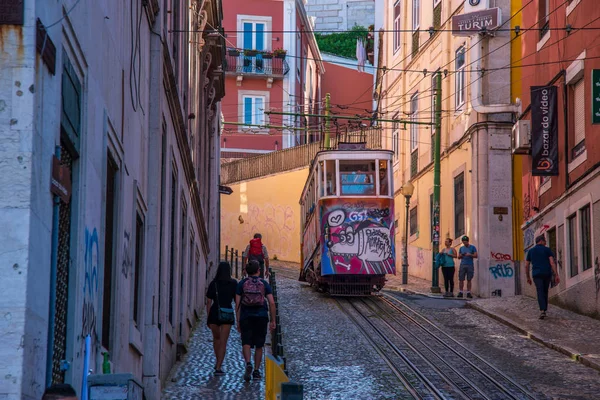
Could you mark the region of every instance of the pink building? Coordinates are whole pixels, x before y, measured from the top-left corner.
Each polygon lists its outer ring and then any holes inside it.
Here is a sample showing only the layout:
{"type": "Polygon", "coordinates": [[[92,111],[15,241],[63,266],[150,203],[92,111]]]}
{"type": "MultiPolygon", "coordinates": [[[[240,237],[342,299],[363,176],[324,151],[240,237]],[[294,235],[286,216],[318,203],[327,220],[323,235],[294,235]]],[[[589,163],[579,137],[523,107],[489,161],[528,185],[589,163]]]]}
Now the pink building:
{"type": "Polygon", "coordinates": [[[302,116],[286,115],[265,115],[265,111],[293,113],[319,113],[322,109],[321,77],[324,71],[319,50],[312,31],[312,24],[308,17],[302,0],[223,0],[224,17],[223,24],[227,47],[225,68],[226,74],[226,95],[222,103],[222,111],[224,126],[221,138],[221,155],[223,160],[246,157],[294,146],[315,139],[308,130],[314,122],[302,116]]]}

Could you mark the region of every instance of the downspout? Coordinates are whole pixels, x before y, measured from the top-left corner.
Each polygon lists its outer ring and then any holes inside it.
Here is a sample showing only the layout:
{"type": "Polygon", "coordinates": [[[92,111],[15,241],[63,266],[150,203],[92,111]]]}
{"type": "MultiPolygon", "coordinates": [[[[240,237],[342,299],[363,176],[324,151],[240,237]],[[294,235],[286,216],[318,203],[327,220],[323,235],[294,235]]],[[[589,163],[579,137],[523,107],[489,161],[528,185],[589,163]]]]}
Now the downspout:
{"type": "MultiPolygon", "coordinates": [[[[56,194],[53,198],[52,230],[51,247],[51,259],[50,282],[49,304],[48,321],[47,346],[46,377],[45,388],[51,386],[52,382],[52,378],[55,334],[56,298],[57,272],[57,264],[59,221],[60,203],[60,199],[56,194]]],[[[55,146],[55,155],[59,160],[61,156],[61,150],[60,146],[55,146]]]]}

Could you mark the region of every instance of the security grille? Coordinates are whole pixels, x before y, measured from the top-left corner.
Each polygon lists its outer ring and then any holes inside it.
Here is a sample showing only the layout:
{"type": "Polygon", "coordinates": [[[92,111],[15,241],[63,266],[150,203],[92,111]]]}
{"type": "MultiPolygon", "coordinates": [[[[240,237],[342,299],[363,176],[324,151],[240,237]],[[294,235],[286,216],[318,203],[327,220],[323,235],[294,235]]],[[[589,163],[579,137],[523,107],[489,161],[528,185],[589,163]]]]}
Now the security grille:
{"type": "Polygon", "coordinates": [[[436,30],[440,29],[441,25],[441,18],[442,2],[440,1],[434,8],[433,19],[434,25],[433,23],[435,31],[436,30]]]}
{"type": "MultiPolygon", "coordinates": [[[[52,376],[53,383],[64,383],[64,372],[61,368],[61,361],[66,359],[67,331],[68,286],[69,278],[70,256],[70,239],[71,205],[61,202],[59,209],[59,221],[57,261],[56,303],[56,305],[53,353],[52,376]]],[[[65,146],[61,144],[61,163],[71,170],[73,165],[73,158],[65,146]]]]}
{"type": "Polygon", "coordinates": [[[410,174],[411,178],[415,176],[417,174],[418,170],[418,150],[416,150],[411,153],[410,172],[410,174]]]}

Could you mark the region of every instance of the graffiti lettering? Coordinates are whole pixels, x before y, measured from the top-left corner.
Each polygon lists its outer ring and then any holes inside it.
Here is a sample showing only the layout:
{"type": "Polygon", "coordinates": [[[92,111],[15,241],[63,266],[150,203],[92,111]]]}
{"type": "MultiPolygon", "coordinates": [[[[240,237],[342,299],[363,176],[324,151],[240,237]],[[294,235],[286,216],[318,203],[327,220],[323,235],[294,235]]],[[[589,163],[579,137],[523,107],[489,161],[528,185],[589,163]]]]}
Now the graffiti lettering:
{"type": "MultiPolygon", "coordinates": [[[[360,222],[366,220],[367,220],[368,216],[366,211],[364,210],[360,211],[355,211],[350,213],[349,216],[349,220],[353,222],[360,222]]],[[[337,211],[342,211],[340,210],[339,210],[337,211]]]]}
{"type": "Polygon", "coordinates": [[[420,247],[417,251],[417,264],[419,268],[423,267],[423,266],[425,262],[423,251],[420,247]]]}
{"type": "Polygon", "coordinates": [[[91,233],[86,227],[85,234],[85,248],[84,269],[85,273],[84,278],[84,302],[82,316],[82,336],[92,335],[94,339],[96,336],[96,317],[95,313],[96,299],[98,288],[99,245],[97,229],[95,227],[91,233]]]}
{"type": "Polygon", "coordinates": [[[130,233],[128,233],[125,229],[124,234],[123,255],[122,268],[122,272],[126,279],[127,277],[128,279],[128,274],[131,267],[132,263],[130,248],[130,233]]]}
{"type": "Polygon", "coordinates": [[[511,255],[502,253],[497,253],[491,252],[491,258],[498,261],[511,261],[512,259],[511,255]]]}
{"type": "Polygon", "coordinates": [[[370,218],[377,219],[385,218],[389,217],[390,213],[390,212],[389,208],[386,208],[382,209],[368,209],[367,214],[370,218]]]}
{"type": "Polygon", "coordinates": [[[490,267],[489,269],[494,278],[494,279],[503,278],[510,278],[514,276],[514,270],[511,264],[512,263],[500,263],[490,267]]]}
{"type": "Polygon", "coordinates": [[[560,271],[561,269],[562,271],[562,265],[563,267],[562,260],[562,250],[560,249],[558,249],[557,260],[557,265],[560,271]]]}

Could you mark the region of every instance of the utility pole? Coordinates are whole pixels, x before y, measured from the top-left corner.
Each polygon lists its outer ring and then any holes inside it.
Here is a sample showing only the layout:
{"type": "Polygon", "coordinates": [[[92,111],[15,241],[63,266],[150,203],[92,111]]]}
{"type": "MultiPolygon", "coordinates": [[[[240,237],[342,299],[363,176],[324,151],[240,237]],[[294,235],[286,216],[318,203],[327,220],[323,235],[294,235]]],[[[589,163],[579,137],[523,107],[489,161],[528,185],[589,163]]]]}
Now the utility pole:
{"type": "Polygon", "coordinates": [[[434,168],[433,207],[432,230],[432,282],[431,293],[440,293],[439,280],[439,271],[435,264],[436,257],[439,251],[440,231],[440,169],[441,147],[441,113],[442,109],[441,102],[442,99],[441,72],[437,70],[436,77],[435,132],[434,139],[434,168]]]}
{"type": "Polygon", "coordinates": [[[327,149],[331,148],[330,147],[330,130],[329,132],[330,124],[330,93],[326,93],[325,104],[325,126],[324,147],[327,149]]]}

